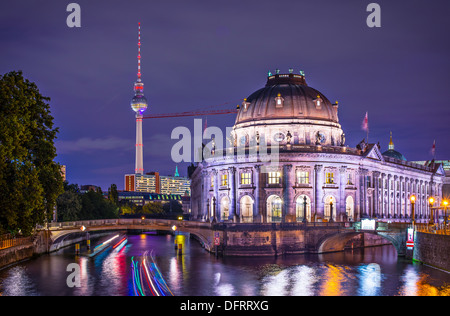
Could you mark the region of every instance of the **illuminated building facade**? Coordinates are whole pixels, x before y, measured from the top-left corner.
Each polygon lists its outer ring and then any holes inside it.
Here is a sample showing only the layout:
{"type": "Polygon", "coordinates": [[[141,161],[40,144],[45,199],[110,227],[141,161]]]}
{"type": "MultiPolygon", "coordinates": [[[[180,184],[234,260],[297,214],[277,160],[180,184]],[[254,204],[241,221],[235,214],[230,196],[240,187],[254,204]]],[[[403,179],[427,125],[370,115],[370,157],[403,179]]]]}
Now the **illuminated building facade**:
{"type": "Polygon", "coordinates": [[[125,174],[125,191],[147,192],[152,193],[161,193],[161,186],[160,177],[158,172],[153,172],[145,174],[125,174]]]}
{"type": "Polygon", "coordinates": [[[143,175],[137,174],[129,174],[125,175],[125,191],[146,192],[151,193],[166,194],[185,195],[190,196],[190,178],[180,177],[177,170],[175,176],[160,176],[158,172],[151,172],[143,175]]]}
{"type": "Polygon", "coordinates": [[[190,179],[188,178],[172,176],[161,176],[160,180],[161,182],[161,193],[164,194],[171,194],[188,195],[189,197],[191,188],[190,187],[190,179]]]}
{"type": "Polygon", "coordinates": [[[198,164],[191,175],[191,200],[192,218],[203,221],[225,221],[258,223],[330,221],[358,221],[362,218],[375,218],[379,220],[407,222],[411,221],[411,211],[410,196],[416,195],[415,213],[417,222],[426,221],[430,215],[429,196],[435,197],[436,203],[440,203],[445,174],[441,164],[423,165],[407,161],[394,147],[392,140],[387,151],[382,152],[378,145],[362,142],[354,148],[345,145],[345,135],[339,123],[338,112],[338,102],[332,103],[319,91],[307,85],[304,74],[296,75],[291,70],[289,74],[269,73],[266,86],[250,95],[242,104],[237,115],[230,142],[226,150],[211,148],[211,155],[198,164]]]}
{"type": "Polygon", "coordinates": [[[128,201],[134,204],[139,205],[143,205],[154,202],[159,202],[166,203],[172,201],[176,201],[180,203],[180,206],[183,202],[182,195],[170,194],[162,194],[146,192],[118,192],[118,201],[128,201]]]}

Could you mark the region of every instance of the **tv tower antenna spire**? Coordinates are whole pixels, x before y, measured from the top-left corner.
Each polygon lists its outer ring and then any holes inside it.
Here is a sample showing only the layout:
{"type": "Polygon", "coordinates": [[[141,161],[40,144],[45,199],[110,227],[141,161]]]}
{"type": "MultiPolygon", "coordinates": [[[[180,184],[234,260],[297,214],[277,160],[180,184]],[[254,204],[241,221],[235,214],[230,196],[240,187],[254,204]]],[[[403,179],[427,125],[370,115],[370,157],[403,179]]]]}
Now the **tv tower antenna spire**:
{"type": "Polygon", "coordinates": [[[143,157],[142,122],[143,114],[148,106],[148,102],[143,93],[144,85],[141,79],[141,27],[139,21],[138,28],[138,76],[137,80],[134,84],[134,89],[135,95],[132,99],[131,103],[131,107],[136,114],[136,153],[135,170],[135,174],[144,174],[143,163],[143,157]]]}
{"type": "Polygon", "coordinates": [[[140,23],[139,21],[138,28],[138,81],[141,81],[141,28],[140,23]]]}

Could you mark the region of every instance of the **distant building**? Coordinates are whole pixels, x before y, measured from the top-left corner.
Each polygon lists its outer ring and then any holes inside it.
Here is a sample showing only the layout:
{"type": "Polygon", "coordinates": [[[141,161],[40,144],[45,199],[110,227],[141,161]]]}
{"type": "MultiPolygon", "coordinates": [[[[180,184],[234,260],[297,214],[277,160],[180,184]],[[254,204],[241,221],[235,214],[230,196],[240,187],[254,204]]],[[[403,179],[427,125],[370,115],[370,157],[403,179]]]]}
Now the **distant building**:
{"type": "Polygon", "coordinates": [[[143,175],[141,174],[129,174],[125,175],[125,191],[149,192],[150,193],[161,193],[161,182],[160,177],[158,172],[152,172],[143,175]]]}
{"type": "Polygon", "coordinates": [[[119,202],[124,201],[128,201],[134,204],[142,206],[151,203],[156,202],[160,202],[164,204],[169,202],[174,201],[178,202],[182,207],[184,213],[189,215],[190,209],[190,196],[184,196],[176,194],[163,194],[144,192],[132,192],[118,191],[118,198],[119,202]]]}
{"type": "Polygon", "coordinates": [[[125,191],[133,192],[142,192],[163,194],[167,194],[190,195],[190,180],[191,179],[179,176],[177,167],[174,176],[160,176],[158,172],[152,172],[144,174],[125,174],[125,191]]]}
{"type": "Polygon", "coordinates": [[[92,185],[81,185],[80,189],[80,193],[84,194],[85,193],[90,192],[88,191],[93,191],[95,192],[99,190],[101,190],[102,189],[98,186],[92,185]]]}
{"type": "Polygon", "coordinates": [[[164,194],[169,194],[190,195],[190,179],[182,177],[168,176],[162,176],[160,177],[161,185],[161,193],[164,194]]]}

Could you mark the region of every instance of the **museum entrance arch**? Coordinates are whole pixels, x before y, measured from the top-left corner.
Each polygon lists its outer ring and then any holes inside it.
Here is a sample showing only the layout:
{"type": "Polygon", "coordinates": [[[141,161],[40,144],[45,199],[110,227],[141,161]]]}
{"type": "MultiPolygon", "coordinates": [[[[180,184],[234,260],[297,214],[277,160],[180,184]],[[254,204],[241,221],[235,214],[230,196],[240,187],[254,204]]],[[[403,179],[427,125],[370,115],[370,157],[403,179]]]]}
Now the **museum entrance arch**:
{"type": "Polygon", "coordinates": [[[240,212],[241,222],[246,223],[252,223],[253,221],[253,206],[254,202],[252,198],[248,195],[244,195],[240,200],[240,212]]]}
{"type": "Polygon", "coordinates": [[[296,218],[297,222],[301,222],[306,220],[308,222],[311,222],[311,202],[310,198],[306,195],[300,195],[296,200],[296,218]],[[305,218],[306,215],[306,219],[305,218]]]}
{"type": "Polygon", "coordinates": [[[277,195],[272,195],[268,197],[267,202],[267,221],[268,223],[277,222],[281,222],[282,220],[282,202],[281,198],[277,195]]]}

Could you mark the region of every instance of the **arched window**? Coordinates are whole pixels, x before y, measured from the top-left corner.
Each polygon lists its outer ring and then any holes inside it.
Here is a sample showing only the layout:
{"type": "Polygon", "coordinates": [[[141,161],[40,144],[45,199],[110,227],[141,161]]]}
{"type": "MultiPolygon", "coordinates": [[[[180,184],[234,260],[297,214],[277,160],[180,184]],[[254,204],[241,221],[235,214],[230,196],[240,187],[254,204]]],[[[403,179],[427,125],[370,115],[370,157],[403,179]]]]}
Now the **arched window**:
{"type": "Polygon", "coordinates": [[[325,199],[324,212],[324,219],[330,221],[331,219],[331,215],[332,213],[332,218],[335,222],[336,218],[336,200],[332,195],[328,195],[325,199]]]}
{"type": "Polygon", "coordinates": [[[304,220],[306,215],[306,221],[310,222],[311,220],[311,203],[310,198],[306,195],[301,195],[297,198],[296,203],[296,216],[297,222],[305,221],[304,220]]]}
{"type": "Polygon", "coordinates": [[[221,199],[220,208],[220,219],[223,220],[228,220],[229,218],[229,213],[230,199],[226,196],[225,196],[221,199]]]}
{"type": "Polygon", "coordinates": [[[282,220],[282,201],[280,197],[276,195],[271,195],[267,200],[267,222],[281,222],[282,220]]]}
{"type": "Polygon", "coordinates": [[[250,196],[246,195],[241,198],[240,203],[240,209],[241,221],[245,223],[249,223],[253,222],[253,200],[250,196]]]}
{"type": "Polygon", "coordinates": [[[350,221],[354,221],[354,201],[352,196],[348,196],[346,199],[346,214],[349,222],[350,221]]]}

